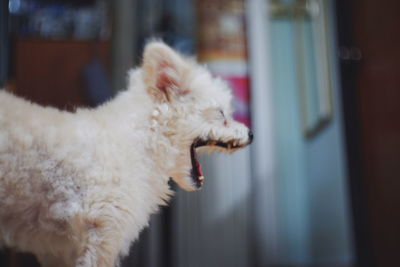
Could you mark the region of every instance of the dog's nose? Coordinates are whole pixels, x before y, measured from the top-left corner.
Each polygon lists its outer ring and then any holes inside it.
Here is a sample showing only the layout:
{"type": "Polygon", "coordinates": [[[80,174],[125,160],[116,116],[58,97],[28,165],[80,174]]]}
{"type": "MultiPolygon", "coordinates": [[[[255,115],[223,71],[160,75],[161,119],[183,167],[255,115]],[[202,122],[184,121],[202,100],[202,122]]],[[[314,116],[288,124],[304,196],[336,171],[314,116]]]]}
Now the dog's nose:
{"type": "Polygon", "coordinates": [[[253,139],[253,134],[251,130],[249,130],[248,135],[249,140],[249,144],[252,143],[253,139]]]}

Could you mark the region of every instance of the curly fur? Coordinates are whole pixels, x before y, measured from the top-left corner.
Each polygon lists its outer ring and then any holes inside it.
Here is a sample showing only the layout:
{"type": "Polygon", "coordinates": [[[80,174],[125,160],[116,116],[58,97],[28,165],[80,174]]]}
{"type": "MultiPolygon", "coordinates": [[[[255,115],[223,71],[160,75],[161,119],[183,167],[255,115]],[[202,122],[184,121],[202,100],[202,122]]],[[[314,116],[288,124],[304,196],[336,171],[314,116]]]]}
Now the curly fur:
{"type": "Polygon", "coordinates": [[[34,104],[5,92],[0,93],[0,245],[34,253],[43,266],[109,267],[118,265],[120,257],[127,254],[131,243],[148,223],[149,216],[168,201],[172,193],[167,184],[170,176],[183,188],[190,191],[196,189],[190,176],[191,166],[189,148],[195,139],[200,137],[226,141],[232,140],[243,145],[249,142],[248,128],[232,120],[230,107],[231,93],[225,83],[209,74],[207,70],[175,52],[163,43],[153,42],[146,46],[142,67],[129,72],[128,89],[109,102],[95,109],[78,109],[75,114],[34,104]]]}

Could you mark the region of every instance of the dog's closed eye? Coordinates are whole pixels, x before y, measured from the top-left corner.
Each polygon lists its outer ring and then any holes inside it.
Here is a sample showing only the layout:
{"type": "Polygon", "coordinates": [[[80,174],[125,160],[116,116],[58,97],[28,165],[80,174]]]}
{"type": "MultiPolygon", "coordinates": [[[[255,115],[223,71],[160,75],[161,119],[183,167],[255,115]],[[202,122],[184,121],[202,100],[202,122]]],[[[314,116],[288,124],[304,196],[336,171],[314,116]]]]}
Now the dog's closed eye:
{"type": "Polygon", "coordinates": [[[219,110],[220,116],[221,118],[224,122],[224,126],[227,126],[227,120],[223,111],[224,110],[219,110]]]}
{"type": "Polygon", "coordinates": [[[219,110],[219,111],[221,118],[221,119],[225,119],[225,115],[223,111],[224,110],[219,110]]]}

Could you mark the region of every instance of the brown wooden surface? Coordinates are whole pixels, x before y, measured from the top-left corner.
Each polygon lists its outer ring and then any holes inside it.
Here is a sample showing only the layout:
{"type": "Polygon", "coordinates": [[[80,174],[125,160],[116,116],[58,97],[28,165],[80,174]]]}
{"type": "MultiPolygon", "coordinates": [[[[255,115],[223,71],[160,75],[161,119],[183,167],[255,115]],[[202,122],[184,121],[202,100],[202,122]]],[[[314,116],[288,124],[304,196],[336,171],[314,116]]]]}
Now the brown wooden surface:
{"type": "Polygon", "coordinates": [[[363,54],[363,58],[357,82],[357,90],[360,104],[361,124],[361,151],[363,166],[363,175],[367,196],[369,218],[371,227],[372,245],[377,266],[387,267],[400,266],[400,135],[400,1],[396,0],[353,0],[353,22],[356,46],[360,47],[363,54]]]}
{"type": "Polygon", "coordinates": [[[109,42],[71,41],[26,40],[17,40],[15,43],[15,54],[13,62],[14,69],[15,93],[19,95],[44,105],[51,105],[63,109],[72,109],[77,106],[86,105],[83,75],[83,69],[93,58],[97,57],[106,65],[108,65],[109,53],[109,42]]]}

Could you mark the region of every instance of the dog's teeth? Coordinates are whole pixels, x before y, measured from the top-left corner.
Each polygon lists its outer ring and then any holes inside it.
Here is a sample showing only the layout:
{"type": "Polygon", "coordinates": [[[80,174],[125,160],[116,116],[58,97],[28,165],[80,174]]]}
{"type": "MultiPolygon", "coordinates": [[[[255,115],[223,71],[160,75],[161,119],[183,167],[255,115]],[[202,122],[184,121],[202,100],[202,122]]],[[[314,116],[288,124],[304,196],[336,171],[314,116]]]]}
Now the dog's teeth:
{"type": "Polygon", "coordinates": [[[204,176],[200,176],[199,178],[198,176],[198,180],[201,182],[204,182],[205,179],[204,176]]]}

